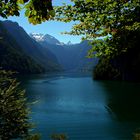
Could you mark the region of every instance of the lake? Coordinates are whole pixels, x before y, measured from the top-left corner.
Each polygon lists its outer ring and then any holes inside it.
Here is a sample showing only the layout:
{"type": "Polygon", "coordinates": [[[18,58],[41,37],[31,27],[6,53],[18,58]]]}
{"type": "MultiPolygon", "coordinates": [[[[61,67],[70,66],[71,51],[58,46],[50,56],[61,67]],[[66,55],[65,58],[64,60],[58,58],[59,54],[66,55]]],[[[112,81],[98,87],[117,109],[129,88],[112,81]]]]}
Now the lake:
{"type": "Polygon", "coordinates": [[[93,80],[91,74],[83,73],[50,73],[52,74],[47,74],[26,76],[22,77],[22,85],[26,90],[26,94],[29,102],[37,101],[31,107],[31,116],[32,120],[31,121],[35,123],[36,127],[34,131],[41,134],[41,140],[50,140],[50,135],[58,133],[62,133],[66,134],[69,138],[69,140],[131,140],[133,136],[133,132],[140,127],[140,84],[136,83],[113,81],[97,81],[93,80]]]}

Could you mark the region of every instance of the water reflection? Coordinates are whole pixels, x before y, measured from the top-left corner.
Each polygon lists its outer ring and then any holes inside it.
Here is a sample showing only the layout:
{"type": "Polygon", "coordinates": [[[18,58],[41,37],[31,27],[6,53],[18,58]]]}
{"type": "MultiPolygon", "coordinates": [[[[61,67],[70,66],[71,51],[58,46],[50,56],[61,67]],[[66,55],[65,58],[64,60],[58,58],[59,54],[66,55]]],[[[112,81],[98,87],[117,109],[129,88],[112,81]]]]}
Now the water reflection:
{"type": "Polygon", "coordinates": [[[108,96],[108,100],[107,107],[108,111],[111,112],[112,116],[119,120],[120,121],[136,121],[140,122],[140,84],[138,83],[119,82],[111,82],[105,81],[107,82],[103,82],[102,85],[108,96]]]}

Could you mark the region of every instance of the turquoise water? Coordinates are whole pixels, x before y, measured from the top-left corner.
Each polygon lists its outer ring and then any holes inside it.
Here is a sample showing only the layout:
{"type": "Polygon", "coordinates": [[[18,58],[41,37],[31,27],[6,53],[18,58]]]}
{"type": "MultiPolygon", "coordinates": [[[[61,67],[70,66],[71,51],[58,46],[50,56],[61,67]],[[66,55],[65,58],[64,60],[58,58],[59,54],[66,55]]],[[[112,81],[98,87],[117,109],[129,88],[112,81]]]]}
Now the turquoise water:
{"type": "Polygon", "coordinates": [[[30,120],[36,124],[35,132],[40,132],[42,140],[50,140],[50,135],[58,133],[62,133],[66,134],[69,138],[69,140],[131,140],[135,130],[140,127],[140,84],[138,83],[119,82],[111,81],[96,81],[92,79],[90,74],[80,74],[60,73],[58,74],[50,74],[38,75],[26,76],[22,77],[22,86],[26,89],[26,93],[28,98],[28,102],[37,101],[34,105],[31,106],[32,114],[31,113],[32,120],[30,120]]]}

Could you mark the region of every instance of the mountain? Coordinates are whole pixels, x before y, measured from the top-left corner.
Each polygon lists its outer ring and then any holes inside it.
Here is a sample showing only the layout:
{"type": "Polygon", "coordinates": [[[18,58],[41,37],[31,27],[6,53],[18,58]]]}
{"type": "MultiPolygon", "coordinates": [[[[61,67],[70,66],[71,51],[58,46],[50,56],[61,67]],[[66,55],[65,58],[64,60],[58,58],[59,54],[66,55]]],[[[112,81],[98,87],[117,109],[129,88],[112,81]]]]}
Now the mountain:
{"type": "Polygon", "coordinates": [[[97,64],[98,60],[94,58],[93,59],[89,59],[86,57],[89,49],[90,49],[91,46],[88,45],[88,41],[84,41],[80,43],[76,44],[71,44],[73,43],[69,42],[66,44],[60,42],[55,38],[53,37],[54,40],[57,40],[57,44],[55,41],[53,41],[50,43],[48,35],[42,35],[41,33],[41,37],[39,34],[30,34],[30,36],[34,39],[41,45],[45,48],[49,49],[50,51],[54,53],[57,58],[58,61],[62,66],[65,71],[91,71],[96,64],[97,64]],[[38,39],[38,38],[42,38],[43,39],[38,39]]]}
{"type": "Polygon", "coordinates": [[[20,73],[41,73],[45,71],[45,69],[40,65],[36,62],[30,57],[25,54],[15,40],[8,32],[3,25],[2,21],[1,23],[0,21],[0,67],[3,69],[7,70],[11,70],[16,71],[20,73]]]}
{"type": "Polygon", "coordinates": [[[44,41],[50,44],[58,45],[62,45],[61,41],[60,43],[59,41],[60,40],[58,40],[54,37],[48,34],[44,35],[40,33],[31,33],[30,36],[38,42],[40,42],[44,41]]]}
{"type": "Polygon", "coordinates": [[[68,41],[67,45],[72,45],[72,42],[70,41],[68,41]]]}
{"type": "Polygon", "coordinates": [[[47,71],[56,71],[61,69],[61,68],[58,62],[56,57],[49,49],[45,48],[44,48],[37,42],[28,35],[23,28],[18,25],[18,23],[7,20],[2,22],[1,23],[7,31],[14,39],[18,45],[20,47],[16,47],[16,49],[20,48],[26,55],[30,57],[40,65],[41,65],[46,68],[44,69],[47,71]]]}

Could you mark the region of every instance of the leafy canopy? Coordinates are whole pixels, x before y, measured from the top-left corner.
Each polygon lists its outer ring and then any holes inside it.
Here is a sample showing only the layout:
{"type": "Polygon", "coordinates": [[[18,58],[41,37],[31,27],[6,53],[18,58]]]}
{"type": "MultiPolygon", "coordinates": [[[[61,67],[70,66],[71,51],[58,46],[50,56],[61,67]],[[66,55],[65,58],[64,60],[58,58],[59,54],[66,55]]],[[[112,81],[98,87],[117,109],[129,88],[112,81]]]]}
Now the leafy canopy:
{"type": "Polygon", "coordinates": [[[6,140],[19,138],[23,138],[28,136],[29,134],[29,129],[31,128],[31,124],[28,121],[29,109],[28,111],[25,95],[24,97],[25,91],[20,89],[19,87],[19,83],[15,80],[17,79],[12,78],[12,72],[7,72],[3,70],[0,70],[0,139],[6,140]]]}
{"type": "Polygon", "coordinates": [[[73,4],[64,4],[61,6],[56,6],[54,11],[52,5],[52,0],[0,0],[0,16],[6,18],[11,15],[15,15],[19,16],[19,11],[24,8],[26,17],[28,17],[29,22],[35,24],[39,24],[46,20],[53,19],[60,21],[67,22],[76,21],[72,28],[71,32],[65,32],[72,35],[84,35],[83,39],[87,39],[90,40],[93,47],[89,52],[89,57],[93,57],[94,55],[99,56],[115,57],[114,56],[127,51],[128,48],[132,46],[132,41],[127,42],[126,40],[128,39],[130,34],[136,32],[140,29],[140,0],[71,0],[73,4]]]}
{"type": "Polygon", "coordinates": [[[140,0],[97,0],[70,0],[74,3],[71,5],[64,4],[63,6],[59,6],[55,8],[56,10],[56,20],[66,22],[76,21],[76,23],[73,27],[71,31],[72,32],[66,32],[66,33],[74,35],[84,35],[84,39],[92,40],[91,41],[91,43],[93,47],[89,52],[89,56],[102,56],[102,55],[106,56],[110,56],[116,53],[117,54],[123,52],[125,52],[130,45],[126,46],[123,46],[118,52],[118,47],[124,40],[126,43],[126,36],[133,31],[136,32],[134,31],[140,30],[140,0]],[[124,38],[120,41],[121,36],[122,37],[124,38]],[[96,52],[96,54],[94,53],[92,52],[96,52]]]}
{"type": "Polygon", "coordinates": [[[52,5],[52,0],[40,0],[42,1],[38,0],[0,0],[0,16],[4,18],[7,18],[9,16],[19,16],[20,14],[20,10],[24,10],[25,12],[25,16],[28,17],[28,21],[33,24],[39,24],[47,20],[48,20],[54,16],[54,11],[52,5]]]}

